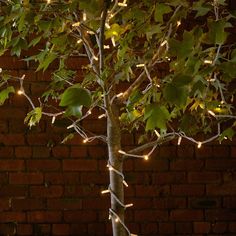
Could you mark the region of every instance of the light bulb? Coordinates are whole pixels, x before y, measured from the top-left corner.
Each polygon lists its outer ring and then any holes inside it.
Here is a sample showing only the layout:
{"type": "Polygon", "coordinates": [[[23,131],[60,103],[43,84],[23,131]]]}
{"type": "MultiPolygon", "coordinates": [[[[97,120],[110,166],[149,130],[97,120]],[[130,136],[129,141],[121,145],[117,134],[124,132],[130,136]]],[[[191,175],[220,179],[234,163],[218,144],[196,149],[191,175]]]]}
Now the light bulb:
{"type": "Polygon", "coordinates": [[[200,149],[202,147],[202,143],[200,142],[199,141],[197,147],[200,149]]]}
{"type": "Polygon", "coordinates": [[[147,155],[145,155],[143,156],[144,160],[148,160],[149,158],[149,156],[147,155]]]}
{"type": "Polygon", "coordinates": [[[180,146],[182,139],[181,135],[178,139],[178,146],[179,144],[180,146]]]}
{"type": "Polygon", "coordinates": [[[17,94],[20,95],[22,95],[24,92],[22,90],[18,90],[17,94]]]}

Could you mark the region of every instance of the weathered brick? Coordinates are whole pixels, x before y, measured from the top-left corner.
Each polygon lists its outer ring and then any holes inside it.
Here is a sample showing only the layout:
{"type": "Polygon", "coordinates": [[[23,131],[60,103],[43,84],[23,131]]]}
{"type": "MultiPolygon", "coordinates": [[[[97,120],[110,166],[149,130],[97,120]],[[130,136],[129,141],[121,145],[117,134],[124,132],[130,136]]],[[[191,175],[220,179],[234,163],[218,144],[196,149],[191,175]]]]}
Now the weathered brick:
{"type": "Polygon", "coordinates": [[[17,235],[19,235],[28,236],[33,235],[33,228],[31,224],[17,224],[17,235]]]}
{"type": "Polygon", "coordinates": [[[175,232],[175,227],[174,223],[166,222],[160,222],[159,225],[159,230],[160,234],[167,235],[176,235],[174,234],[175,232]]]}
{"type": "Polygon", "coordinates": [[[70,184],[77,184],[81,182],[80,179],[80,174],[76,172],[52,172],[50,173],[45,173],[45,183],[50,184],[56,185],[61,184],[65,185],[70,184]]]}
{"type": "Polygon", "coordinates": [[[27,221],[31,223],[54,223],[61,222],[62,218],[62,213],[58,211],[50,211],[46,210],[48,211],[33,211],[27,212],[27,221]]]}
{"type": "MultiPolygon", "coordinates": [[[[47,209],[56,210],[75,210],[82,209],[82,200],[77,198],[62,198],[60,199],[48,199],[47,202],[47,209]]],[[[84,208],[87,209],[89,208],[84,208]]],[[[100,202],[99,203],[100,205],[100,202]]]]}
{"type": "Polygon", "coordinates": [[[0,157],[3,158],[10,158],[14,157],[14,151],[13,147],[0,147],[0,157]]]}
{"type": "Polygon", "coordinates": [[[204,161],[202,160],[195,160],[183,159],[179,159],[181,160],[176,160],[171,162],[170,164],[170,168],[171,172],[173,169],[174,171],[181,170],[191,171],[198,170],[202,170],[202,169],[204,165],[204,161]]]}
{"type": "Polygon", "coordinates": [[[182,183],[186,182],[186,176],[185,172],[177,172],[173,171],[171,172],[166,172],[158,173],[154,174],[153,179],[153,183],[156,184],[167,184],[182,183]]]}
{"type": "Polygon", "coordinates": [[[27,164],[27,169],[30,171],[52,171],[59,170],[61,166],[61,162],[57,160],[28,160],[26,166],[27,164]]]}
{"type": "Polygon", "coordinates": [[[36,146],[37,147],[33,147],[33,153],[32,157],[35,158],[49,158],[50,156],[50,149],[48,147],[36,146]]]}
{"type": "Polygon", "coordinates": [[[200,196],[204,195],[204,189],[205,191],[204,185],[199,184],[194,185],[188,184],[182,184],[180,185],[172,185],[171,190],[172,195],[175,196],[200,196]]]}
{"type": "Polygon", "coordinates": [[[206,169],[211,170],[234,170],[236,166],[236,160],[234,159],[216,159],[212,160],[206,160],[206,169]]]}
{"type": "Polygon", "coordinates": [[[206,220],[211,221],[234,221],[236,218],[236,211],[233,209],[208,209],[210,210],[206,210],[205,214],[206,216],[206,220]]]}
{"type": "Polygon", "coordinates": [[[98,164],[96,160],[63,160],[63,170],[66,171],[93,171],[97,170],[97,164],[98,164]]]}
{"type": "Polygon", "coordinates": [[[206,191],[208,195],[222,195],[220,196],[229,195],[236,195],[236,185],[233,181],[232,183],[221,184],[215,185],[207,185],[206,187],[206,191]]]}
{"type": "Polygon", "coordinates": [[[191,183],[220,183],[221,181],[221,173],[217,172],[204,171],[198,172],[189,172],[188,175],[188,182],[191,183]]]}
{"type": "Polygon", "coordinates": [[[26,214],[23,212],[19,212],[12,211],[10,212],[0,212],[0,222],[2,223],[6,222],[4,223],[13,222],[25,222],[26,220],[26,214]]]}
{"type": "Polygon", "coordinates": [[[38,210],[45,209],[45,204],[43,200],[44,199],[33,199],[27,198],[21,199],[23,198],[17,199],[19,198],[13,198],[11,201],[11,206],[13,210],[25,211],[32,210],[38,210]]]}
{"type": "Polygon", "coordinates": [[[57,146],[52,148],[52,153],[53,157],[58,158],[68,158],[70,154],[69,155],[70,151],[69,147],[65,146],[57,146]]]}
{"type": "Polygon", "coordinates": [[[31,184],[29,185],[36,184],[42,184],[43,182],[43,174],[41,173],[10,173],[9,178],[9,183],[12,184],[31,184]]]}
{"type": "Polygon", "coordinates": [[[67,235],[70,235],[70,225],[68,224],[53,224],[52,229],[52,234],[55,235],[65,235],[63,236],[67,235]]]}
{"type": "Polygon", "coordinates": [[[175,210],[172,210],[170,214],[170,220],[173,221],[199,221],[203,220],[203,211],[201,210],[184,209],[183,209],[179,209],[175,210]]]}
{"type": "Polygon", "coordinates": [[[26,186],[16,185],[4,185],[6,186],[1,186],[0,189],[0,196],[3,197],[24,197],[28,196],[28,190],[26,186]]]}
{"type": "Polygon", "coordinates": [[[78,210],[76,211],[65,211],[64,214],[64,218],[65,222],[78,222],[78,219],[80,219],[79,222],[93,222],[97,220],[96,212],[92,210],[84,210],[78,211],[78,210]]]}
{"type": "Polygon", "coordinates": [[[31,186],[30,189],[30,193],[31,197],[40,197],[53,198],[57,198],[62,196],[63,194],[63,187],[61,186],[31,186]]]}
{"type": "Polygon", "coordinates": [[[25,166],[25,164],[23,160],[0,160],[0,171],[19,171],[24,170],[25,166]]]}
{"type": "Polygon", "coordinates": [[[192,223],[186,222],[177,222],[176,225],[176,233],[183,234],[192,234],[192,223]]]}
{"type": "Polygon", "coordinates": [[[11,146],[14,145],[18,146],[19,145],[24,145],[25,143],[25,138],[23,134],[0,134],[0,143],[1,143],[7,146],[7,145],[11,146]]]}
{"type": "Polygon", "coordinates": [[[88,155],[87,150],[87,146],[82,146],[76,147],[72,146],[71,148],[70,155],[71,158],[86,158],[88,155]]]}
{"type": "Polygon", "coordinates": [[[168,211],[160,210],[156,210],[151,209],[147,210],[143,210],[135,211],[135,222],[142,222],[147,221],[148,218],[149,220],[149,222],[166,221],[168,218],[168,211]]]}
{"type": "Polygon", "coordinates": [[[168,160],[152,160],[148,161],[142,160],[136,160],[134,163],[134,169],[137,171],[143,171],[141,172],[150,171],[167,171],[168,169],[168,160]]]}
{"type": "Polygon", "coordinates": [[[32,157],[32,148],[29,146],[18,146],[20,147],[15,147],[15,156],[18,158],[28,158],[32,157]]]}
{"type": "Polygon", "coordinates": [[[194,226],[193,224],[194,229],[194,233],[199,234],[208,234],[210,232],[211,228],[211,224],[208,222],[194,222],[194,226]]]}

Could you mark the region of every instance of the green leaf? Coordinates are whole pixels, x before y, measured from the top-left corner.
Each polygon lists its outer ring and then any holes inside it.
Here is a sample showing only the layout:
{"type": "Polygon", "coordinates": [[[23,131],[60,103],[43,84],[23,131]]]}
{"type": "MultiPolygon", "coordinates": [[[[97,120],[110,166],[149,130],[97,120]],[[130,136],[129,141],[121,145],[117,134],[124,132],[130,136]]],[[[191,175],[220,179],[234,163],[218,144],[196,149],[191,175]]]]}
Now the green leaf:
{"type": "Polygon", "coordinates": [[[187,101],[188,91],[186,87],[178,87],[172,84],[167,84],[164,89],[163,92],[164,98],[171,104],[176,105],[182,107],[186,104],[187,101]]]}
{"type": "Polygon", "coordinates": [[[42,68],[44,72],[48,67],[57,57],[58,56],[54,53],[51,53],[50,51],[50,53],[45,56],[45,57],[40,63],[36,71],[42,70],[42,68]]]}
{"type": "Polygon", "coordinates": [[[192,82],[192,76],[189,75],[179,74],[175,76],[172,82],[173,84],[174,85],[179,86],[183,86],[187,85],[192,82]]]}
{"type": "Polygon", "coordinates": [[[29,43],[29,47],[34,46],[39,43],[42,37],[43,36],[39,36],[35,38],[29,43]]]}
{"type": "Polygon", "coordinates": [[[223,20],[219,20],[217,21],[208,21],[208,29],[209,27],[208,37],[209,43],[222,44],[224,43],[227,37],[227,33],[225,32],[225,28],[228,27],[228,23],[223,20]]]}
{"type": "Polygon", "coordinates": [[[15,90],[13,86],[10,86],[0,92],[0,105],[3,105],[5,101],[5,100],[9,98],[9,94],[11,93],[15,93],[15,90]]]}
{"type": "Polygon", "coordinates": [[[158,5],[157,3],[154,14],[154,18],[156,22],[163,22],[163,15],[171,12],[172,11],[171,7],[163,3],[159,3],[158,5]]]}
{"type": "Polygon", "coordinates": [[[25,119],[24,118],[24,122],[28,124],[30,127],[34,126],[38,123],[39,123],[40,120],[42,116],[42,108],[40,107],[36,107],[35,109],[28,113],[25,119]]]}
{"type": "Polygon", "coordinates": [[[235,135],[235,131],[231,128],[227,128],[227,129],[223,131],[219,138],[220,143],[222,141],[224,140],[222,139],[228,138],[231,142],[234,135],[235,135]]]}
{"type": "Polygon", "coordinates": [[[79,118],[82,116],[82,106],[68,106],[68,108],[66,110],[65,115],[68,116],[75,116],[79,118]]]}
{"type": "Polygon", "coordinates": [[[163,130],[165,130],[167,121],[170,119],[170,115],[169,112],[165,106],[161,106],[157,104],[150,104],[150,105],[146,107],[144,117],[144,119],[147,119],[146,126],[146,131],[156,129],[154,128],[159,128],[163,130]]]}
{"type": "Polygon", "coordinates": [[[64,91],[64,92],[61,97],[60,106],[72,106],[70,107],[79,106],[84,106],[88,107],[90,106],[92,101],[90,92],[86,89],[79,87],[79,85],[75,85],[71,87],[70,87],[64,91]]]}

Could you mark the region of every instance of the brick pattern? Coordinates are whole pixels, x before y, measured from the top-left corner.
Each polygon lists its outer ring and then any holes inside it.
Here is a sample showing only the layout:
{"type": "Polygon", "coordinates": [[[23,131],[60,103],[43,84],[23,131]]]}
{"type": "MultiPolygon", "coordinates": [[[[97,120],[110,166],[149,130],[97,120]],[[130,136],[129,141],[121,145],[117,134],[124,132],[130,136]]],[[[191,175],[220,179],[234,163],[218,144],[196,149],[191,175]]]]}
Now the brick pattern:
{"type": "MultiPolygon", "coordinates": [[[[65,145],[59,144],[67,131],[56,123],[56,127],[52,127],[49,119],[43,118],[38,127],[34,127],[30,130],[23,122],[26,113],[30,108],[25,99],[19,96],[15,95],[0,108],[0,235],[34,235],[92,235],[111,235],[111,226],[108,220],[109,197],[99,195],[102,189],[107,188],[109,176],[106,166],[107,155],[106,148],[102,143],[96,142],[84,145],[78,136],[65,145]]],[[[236,148],[235,140],[231,143],[215,144],[204,146],[199,150],[193,146],[185,143],[182,147],[172,143],[160,147],[155,153],[149,162],[138,160],[127,160],[124,165],[125,175],[130,188],[125,189],[126,203],[133,202],[135,207],[127,209],[126,222],[132,233],[151,236],[162,235],[236,235],[236,148]]],[[[15,75],[26,74],[26,90],[35,101],[49,80],[51,71],[36,74],[23,62],[9,56],[0,58],[1,67],[8,70],[15,75]]],[[[95,116],[91,116],[91,120],[86,121],[85,126],[95,132],[105,132],[104,121],[97,121],[95,116]]],[[[125,134],[123,138],[124,149],[134,146],[136,137],[130,134],[125,134]]],[[[73,69],[78,61],[72,58],[69,63],[73,69]]]]}

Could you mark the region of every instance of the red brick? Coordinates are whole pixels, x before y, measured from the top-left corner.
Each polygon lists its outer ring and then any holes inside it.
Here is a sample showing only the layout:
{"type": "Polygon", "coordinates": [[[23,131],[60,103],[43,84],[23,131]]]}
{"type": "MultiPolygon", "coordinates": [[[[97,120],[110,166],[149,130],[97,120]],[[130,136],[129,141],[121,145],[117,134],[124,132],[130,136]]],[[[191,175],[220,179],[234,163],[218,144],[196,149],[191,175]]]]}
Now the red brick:
{"type": "Polygon", "coordinates": [[[52,153],[53,157],[58,158],[68,158],[69,156],[69,151],[70,153],[69,147],[65,146],[57,146],[52,148],[52,153]]]}
{"type": "Polygon", "coordinates": [[[153,179],[153,183],[156,184],[161,184],[182,183],[186,182],[186,176],[185,172],[162,172],[164,173],[160,173],[154,174],[153,179]]]}
{"type": "Polygon", "coordinates": [[[162,158],[167,158],[172,159],[176,157],[177,155],[177,150],[176,146],[172,146],[168,145],[169,146],[160,146],[160,150],[159,157],[162,158]]]}
{"type": "Polygon", "coordinates": [[[227,195],[236,195],[236,187],[235,183],[229,183],[231,184],[226,183],[226,184],[211,185],[207,185],[206,187],[206,191],[208,195],[222,195],[220,196],[227,195]]]}
{"type": "Polygon", "coordinates": [[[211,228],[211,224],[207,222],[194,222],[194,233],[199,234],[208,234],[210,232],[211,228]]]}
{"type": "Polygon", "coordinates": [[[141,233],[145,235],[151,235],[156,234],[157,236],[158,230],[158,224],[157,222],[153,223],[150,223],[146,222],[146,223],[141,225],[141,233]]]}
{"type": "Polygon", "coordinates": [[[93,171],[97,170],[97,164],[98,164],[96,160],[63,160],[63,170],[66,171],[93,171]]]}
{"type": "Polygon", "coordinates": [[[215,208],[219,208],[221,205],[221,199],[220,199],[216,197],[212,197],[206,196],[208,197],[197,197],[189,198],[188,200],[189,206],[190,208],[199,209],[204,209],[215,208]]]}
{"type": "Polygon", "coordinates": [[[170,190],[169,186],[165,185],[166,186],[159,187],[149,186],[137,185],[136,187],[135,185],[136,195],[136,196],[140,197],[144,197],[148,195],[149,197],[160,196],[168,196],[170,192],[170,190]]]}
{"type": "Polygon", "coordinates": [[[4,134],[2,133],[8,133],[8,124],[7,120],[0,120],[0,133],[4,134]]]}
{"type": "Polygon", "coordinates": [[[8,198],[2,198],[1,196],[0,205],[0,211],[5,211],[10,209],[11,205],[10,199],[8,198]]]}
{"type": "Polygon", "coordinates": [[[177,156],[180,158],[192,158],[194,155],[194,146],[190,145],[181,145],[177,147],[177,156]]]}
{"type": "Polygon", "coordinates": [[[109,180],[108,171],[106,172],[101,172],[95,171],[97,172],[85,173],[81,173],[81,184],[89,184],[93,183],[100,184],[108,184],[109,180]],[[99,179],[98,177],[99,175],[99,179]]]}
{"type": "Polygon", "coordinates": [[[228,227],[227,223],[223,222],[217,222],[213,224],[212,225],[212,230],[214,233],[221,234],[227,233],[227,227],[228,227]]]}
{"type": "Polygon", "coordinates": [[[224,197],[223,202],[223,207],[225,208],[229,208],[234,209],[232,208],[236,209],[236,196],[232,197],[234,196],[230,197],[224,197]]]}
{"type": "Polygon", "coordinates": [[[150,182],[150,174],[148,173],[142,173],[142,174],[139,172],[127,172],[126,174],[125,172],[125,177],[126,181],[130,184],[143,185],[148,185],[150,182]]]}
{"type": "Polygon", "coordinates": [[[42,184],[43,182],[43,174],[41,173],[10,173],[9,178],[9,183],[12,184],[42,184]]]}
{"type": "Polygon", "coordinates": [[[171,209],[186,208],[187,206],[187,202],[185,197],[164,197],[160,198],[155,198],[154,201],[154,208],[157,209],[171,209]]]}
{"type": "Polygon", "coordinates": [[[0,147],[0,157],[3,158],[10,158],[14,157],[14,151],[12,147],[0,147]]]}
{"type": "Polygon", "coordinates": [[[54,142],[52,143],[57,143],[62,141],[60,137],[61,136],[54,136],[56,135],[52,136],[51,134],[42,133],[44,134],[33,134],[27,135],[27,143],[30,145],[47,145],[49,143],[54,142]]]}
{"type": "Polygon", "coordinates": [[[175,221],[196,221],[203,220],[203,211],[199,210],[182,209],[178,209],[176,210],[172,210],[170,214],[170,220],[175,221]]]}
{"type": "Polygon", "coordinates": [[[96,235],[100,234],[101,235],[105,235],[105,224],[100,222],[101,223],[94,222],[89,224],[88,225],[88,235],[96,235]]]}
{"type": "Polygon", "coordinates": [[[202,160],[193,160],[183,159],[179,159],[181,160],[176,160],[171,162],[170,165],[170,169],[173,170],[185,170],[187,171],[200,170],[202,169],[204,165],[204,161],[202,160]]]}
{"type": "MultiPolygon", "coordinates": [[[[82,209],[82,200],[77,198],[63,198],[61,199],[48,199],[47,202],[47,209],[56,210],[75,210],[82,209]]],[[[100,200],[99,203],[100,205],[100,200]]],[[[87,209],[86,207],[85,209],[87,209]]]]}
{"type": "Polygon", "coordinates": [[[54,198],[61,197],[63,194],[63,187],[61,186],[50,186],[46,187],[42,186],[31,186],[30,189],[30,195],[33,197],[39,197],[54,198]]]}
{"type": "Polygon", "coordinates": [[[185,234],[192,234],[192,223],[186,222],[177,222],[176,225],[176,233],[185,234]]]}
{"type": "Polygon", "coordinates": [[[16,146],[20,145],[24,145],[25,143],[25,138],[23,134],[0,134],[0,143],[2,143],[7,146],[10,145],[8,146],[16,145],[16,146]]]}
{"type": "Polygon", "coordinates": [[[12,209],[15,210],[23,211],[30,210],[40,210],[45,208],[45,205],[43,200],[41,199],[28,199],[30,198],[21,199],[13,198],[11,202],[12,209]]]}
{"type": "Polygon", "coordinates": [[[82,223],[78,222],[74,224],[70,224],[70,231],[71,235],[77,235],[75,236],[79,235],[78,236],[88,235],[87,226],[85,223],[82,223]]]}
{"type": "Polygon", "coordinates": [[[175,196],[200,196],[204,195],[204,185],[199,185],[201,184],[196,185],[186,184],[183,184],[179,185],[172,185],[171,189],[171,193],[175,196]]]}
{"type": "Polygon", "coordinates": [[[2,223],[7,222],[5,223],[12,222],[25,222],[26,220],[26,214],[23,212],[17,212],[11,211],[13,212],[0,212],[0,222],[2,223]]]}
{"type": "Polygon", "coordinates": [[[24,162],[23,160],[0,160],[0,171],[17,171],[24,170],[25,167],[24,162]]]}
{"type": "Polygon", "coordinates": [[[141,172],[150,171],[167,171],[168,169],[168,160],[151,160],[151,158],[150,157],[150,161],[140,160],[136,160],[134,163],[134,169],[137,171],[143,171],[141,172]]]}
{"type": "Polygon", "coordinates": [[[62,213],[58,211],[30,211],[32,212],[27,212],[27,221],[31,223],[54,223],[61,222],[62,218],[62,213]]]}
{"type": "Polygon", "coordinates": [[[84,222],[88,223],[89,222],[93,222],[97,220],[96,212],[91,210],[85,210],[83,211],[65,211],[64,214],[64,218],[65,222],[70,222],[70,223],[74,222],[78,222],[78,218],[79,220],[79,222],[84,222]]]}
{"type": "Polygon", "coordinates": [[[7,186],[2,186],[0,189],[0,194],[1,198],[2,196],[7,197],[24,197],[28,195],[28,190],[26,186],[12,185],[5,185],[7,186]]]}
{"type": "Polygon", "coordinates": [[[230,149],[231,147],[230,152],[231,150],[231,155],[230,156],[234,158],[236,158],[236,146],[231,146],[230,149]]]}
{"type": "Polygon", "coordinates": [[[96,197],[101,196],[101,189],[100,187],[93,184],[89,184],[91,185],[66,185],[65,187],[65,191],[64,195],[67,197],[79,197],[83,196],[90,197],[96,197]]]}
{"type": "Polygon", "coordinates": [[[56,172],[57,173],[51,172],[53,173],[45,173],[45,183],[56,185],[59,184],[77,184],[81,182],[80,179],[80,174],[75,172],[56,172]]]}
{"type": "Polygon", "coordinates": [[[236,160],[234,159],[215,159],[213,160],[206,160],[206,168],[209,170],[228,170],[235,169],[236,164],[236,160]]]}
{"type": "Polygon", "coordinates": [[[86,158],[88,155],[87,150],[87,146],[82,146],[76,147],[72,146],[71,148],[70,157],[73,158],[86,158]]]}
{"type": "Polygon", "coordinates": [[[27,236],[25,235],[29,236],[33,235],[33,230],[32,225],[28,224],[17,224],[17,235],[22,235],[27,236]]]}
{"type": "Polygon", "coordinates": [[[230,222],[229,225],[229,232],[234,233],[236,233],[236,222],[230,222]]]}
{"type": "Polygon", "coordinates": [[[18,58],[10,56],[4,56],[4,60],[1,60],[1,66],[3,69],[4,70],[9,70],[13,71],[11,70],[22,69],[27,69],[27,63],[25,61],[21,60],[18,59],[18,58]]]}
{"type": "Polygon", "coordinates": [[[149,222],[166,221],[168,218],[168,211],[164,211],[158,210],[148,209],[150,210],[141,210],[135,211],[135,222],[143,222],[147,221],[148,218],[149,220],[149,222]]]}
{"type": "Polygon", "coordinates": [[[98,200],[100,201],[96,201],[96,198],[87,198],[83,199],[82,205],[83,203],[83,209],[92,209],[90,210],[95,209],[93,210],[100,209],[105,209],[109,208],[110,204],[110,198],[105,197],[101,196],[102,197],[98,200]]]}
{"type": "Polygon", "coordinates": [[[70,228],[69,224],[53,224],[52,229],[52,234],[55,235],[65,235],[63,236],[67,235],[70,235],[70,228]]]}
{"type": "Polygon", "coordinates": [[[49,158],[50,156],[50,149],[48,147],[36,146],[37,147],[33,147],[33,153],[32,157],[35,158],[49,158]]]}
{"type": "Polygon", "coordinates": [[[210,210],[206,210],[205,214],[206,216],[206,220],[211,221],[234,221],[236,218],[236,214],[235,210],[231,209],[212,209],[210,210]]]}
{"type": "Polygon", "coordinates": [[[212,172],[203,171],[199,172],[189,172],[188,175],[188,182],[191,183],[220,183],[221,181],[221,174],[218,172],[212,172]]]}
{"type": "Polygon", "coordinates": [[[204,145],[205,146],[201,146],[203,147],[199,149],[200,148],[195,148],[196,157],[199,158],[212,158],[213,156],[213,151],[212,146],[208,146],[204,145]]]}
{"type": "Polygon", "coordinates": [[[59,170],[61,166],[61,162],[58,160],[30,160],[28,161],[27,162],[27,169],[30,171],[52,171],[59,170]]]}
{"type": "Polygon", "coordinates": [[[18,225],[14,222],[10,222],[9,224],[9,221],[6,225],[6,223],[0,223],[0,231],[1,235],[8,235],[6,236],[11,235],[15,235],[16,230],[17,226],[18,225]]]}
{"type": "Polygon", "coordinates": [[[0,185],[7,184],[8,182],[8,173],[1,172],[0,175],[0,185]]]}
{"type": "Polygon", "coordinates": [[[230,157],[230,146],[218,145],[220,146],[214,146],[213,149],[213,157],[216,158],[225,158],[230,157]]]}
{"type": "Polygon", "coordinates": [[[93,146],[88,148],[88,153],[89,157],[94,158],[103,158],[107,155],[107,151],[105,146],[93,146]]]}
{"type": "Polygon", "coordinates": [[[28,158],[32,157],[32,148],[27,146],[22,146],[24,147],[18,146],[20,147],[15,147],[15,156],[18,158],[28,158]]]}
{"type": "Polygon", "coordinates": [[[170,235],[174,235],[175,231],[175,227],[174,223],[169,223],[170,222],[166,223],[159,223],[159,231],[161,234],[170,235]]]}
{"type": "Polygon", "coordinates": [[[19,121],[23,126],[24,122],[24,118],[26,114],[26,112],[24,108],[22,110],[22,106],[21,108],[5,107],[1,107],[1,119],[15,119],[15,122],[19,121]],[[17,117],[17,121],[16,118],[17,117]]]}

